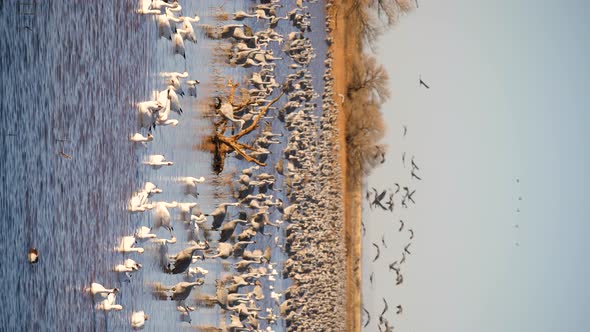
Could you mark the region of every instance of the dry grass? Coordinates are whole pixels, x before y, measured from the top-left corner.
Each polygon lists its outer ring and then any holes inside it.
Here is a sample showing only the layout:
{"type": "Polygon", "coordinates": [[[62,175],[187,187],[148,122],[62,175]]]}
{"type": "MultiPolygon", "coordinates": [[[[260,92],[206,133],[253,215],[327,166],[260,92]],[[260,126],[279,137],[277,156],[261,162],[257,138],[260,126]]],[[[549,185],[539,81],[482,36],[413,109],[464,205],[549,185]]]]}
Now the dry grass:
{"type": "Polygon", "coordinates": [[[335,39],[331,47],[333,58],[334,94],[346,95],[345,102],[341,107],[338,118],[340,133],[339,143],[341,147],[340,161],[345,175],[344,188],[344,236],[347,255],[346,268],[347,272],[346,285],[346,321],[347,331],[361,331],[361,247],[362,187],[363,179],[381,160],[385,147],[380,141],[384,137],[385,127],[382,117],[381,104],[389,98],[388,76],[382,66],[377,63],[373,57],[365,53],[365,49],[370,49],[384,29],[396,23],[400,15],[412,9],[412,0],[336,0],[328,12],[333,19],[331,36],[335,39]]]}

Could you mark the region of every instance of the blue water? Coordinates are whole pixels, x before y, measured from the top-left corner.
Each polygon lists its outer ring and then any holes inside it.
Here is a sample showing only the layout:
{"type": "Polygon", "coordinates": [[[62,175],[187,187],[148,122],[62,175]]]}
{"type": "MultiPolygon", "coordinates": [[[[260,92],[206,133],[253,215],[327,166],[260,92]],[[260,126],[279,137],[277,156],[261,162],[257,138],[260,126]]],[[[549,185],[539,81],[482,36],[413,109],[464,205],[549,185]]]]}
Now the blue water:
{"type": "MultiPolygon", "coordinates": [[[[123,255],[112,251],[123,235],[132,235],[137,226],[151,226],[152,213],[130,215],[126,209],[128,198],[148,180],[165,190],[152,200],[188,202],[196,200],[183,194],[174,179],[179,176],[205,176],[208,182],[200,187],[199,205],[204,212],[211,212],[218,203],[231,200],[228,187],[211,185],[216,177],[211,168],[211,154],[195,149],[195,144],[210,132],[210,120],[203,117],[212,89],[212,68],[218,68],[223,74],[240,82],[251,70],[222,66],[211,55],[217,41],[206,40],[196,24],[198,46],[186,41],[187,60],[172,55],[169,41],[157,38],[157,28],[152,18],[135,14],[136,1],[94,2],[81,1],[39,2],[30,16],[31,8],[18,1],[3,2],[0,10],[0,97],[0,151],[3,157],[0,162],[1,185],[0,206],[3,215],[0,231],[4,253],[0,259],[1,295],[0,327],[5,331],[130,330],[129,318],[132,310],[143,310],[151,316],[144,330],[161,331],[191,326],[180,321],[175,302],[153,300],[149,285],[154,281],[172,285],[183,280],[183,276],[163,274],[158,266],[158,245],[145,243],[145,254],[126,255],[144,265],[130,283],[123,283],[112,267],[124,260],[123,255]],[[135,126],[135,102],[151,100],[153,91],[166,88],[159,71],[185,71],[201,82],[198,99],[184,97],[181,102],[185,111],[178,126],[157,128],[147,149],[131,145],[126,138],[139,130],[135,126]],[[116,301],[125,308],[119,312],[97,312],[90,296],[81,291],[93,281],[121,289],[116,301]],[[140,164],[148,154],[163,154],[175,163],[174,167],[152,170],[140,164]],[[32,245],[41,251],[41,262],[31,267],[25,260],[26,251],[32,245]],[[69,160],[59,156],[61,151],[73,157],[69,160]]],[[[311,65],[316,91],[321,95],[324,53],[322,4],[309,4],[314,17],[312,37],[318,56],[311,65]]],[[[192,293],[215,295],[215,279],[227,273],[220,261],[209,260],[198,265],[210,271],[203,285],[192,293]]],[[[182,2],[184,14],[199,13],[202,23],[220,24],[210,16],[221,1],[182,2]]],[[[227,317],[216,307],[201,307],[192,313],[193,325],[217,325],[227,317]]],[[[188,239],[177,221],[177,243],[169,246],[169,252],[174,253],[186,247],[188,239]]],[[[271,146],[272,153],[267,162],[269,166],[259,171],[273,174],[282,146],[271,146]]],[[[228,157],[222,177],[226,177],[244,167],[244,162],[228,157]]],[[[274,71],[278,83],[291,71],[284,60],[274,71]]],[[[249,3],[236,1],[223,7],[226,12],[247,9],[249,3]]],[[[273,237],[257,237],[257,243],[247,249],[263,249],[273,241],[273,237]]],[[[272,263],[282,262],[287,256],[274,247],[272,263]]],[[[288,286],[289,281],[278,277],[274,289],[279,292],[288,286]]],[[[276,30],[283,34],[294,30],[283,20],[276,30]]],[[[276,55],[288,59],[279,45],[271,43],[276,55]]],[[[257,305],[267,308],[275,302],[268,296],[257,305]]],[[[285,132],[281,123],[275,120],[272,131],[285,132]]],[[[278,331],[285,329],[281,319],[273,328],[278,331]]],[[[266,27],[251,20],[254,31],[266,27]]],[[[156,233],[161,237],[169,237],[163,229],[156,233]]],[[[269,217],[273,221],[281,217],[276,213],[269,217]]],[[[192,295],[186,304],[194,305],[192,295]]],[[[286,199],[278,192],[275,197],[286,199]]],[[[276,188],[284,181],[279,179],[276,188]]]]}

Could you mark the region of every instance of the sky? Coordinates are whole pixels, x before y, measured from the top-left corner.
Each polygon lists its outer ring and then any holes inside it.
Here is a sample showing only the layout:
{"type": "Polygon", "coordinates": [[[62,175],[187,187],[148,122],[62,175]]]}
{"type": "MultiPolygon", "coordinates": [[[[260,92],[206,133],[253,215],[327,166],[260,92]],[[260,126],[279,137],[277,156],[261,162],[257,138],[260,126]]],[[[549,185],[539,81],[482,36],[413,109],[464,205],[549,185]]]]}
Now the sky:
{"type": "Polygon", "coordinates": [[[587,199],[585,194],[590,183],[587,173],[590,133],[585,127],[590,123],[589,99],[590,67],[590,3],[581,1],[560,2],[523,0],[513,1],[422,0],[418,9],[401,19],[400,23],[381,38],[376,56],[389,72],[392,97],[383,107],[388,128],[385,141],[388,145],[387,161],[368,178],[366,186],[383,190],[399,181],[415,189],[416,205],[406,209],[397,208],[394,213],[365,209],[364,218],[368,234],[364,237],[363,302],[375,319],[365,331],[375,331],[377,318],[383,307],[382,296],[389,300],[390,311],[387,317],[401,331],[421,332],[438,331],[519,331],[590,331],[590,316],[586,314],[590,301],[589,270],[585,265],[590,247],[587,199]],[[403,267],[404,283],[395,288],[395,276],[386,266],[400,257],[401,250],[409,241],[407,232],[397,232],[400,218],[416,232],[407,261],[403,267]],[[423,181],[410,180],[408,168],[402,168],[401,157],[403,152],[416,158],[423,181]],[[388,248],[381,247],[381,259],[371,263],[375,253],[372,242],[380,244],[382,234],[389,243],[388,248]],[[391,307],[403,304],[404,314],[394,317],[391,307]],[[432,88],[418,87],[419,74],[432,88]],[[376,275],[373,287],[367,282],[371,271],[376,275]],[[407,125],[407,136],[402,138],[402,125],[407,125]]]}

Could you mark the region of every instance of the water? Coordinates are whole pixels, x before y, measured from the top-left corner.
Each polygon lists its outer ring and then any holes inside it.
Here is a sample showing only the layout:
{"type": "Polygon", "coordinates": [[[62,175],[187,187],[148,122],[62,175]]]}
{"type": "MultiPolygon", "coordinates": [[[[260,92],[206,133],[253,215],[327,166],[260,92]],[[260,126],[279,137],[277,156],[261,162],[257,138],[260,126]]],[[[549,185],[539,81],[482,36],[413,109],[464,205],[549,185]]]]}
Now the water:
{"type": "MultiPolygon", "coordinates": [[[[132,235],[137,226],[151,226],[151,213],[131,214],[126,211],[127,199],[148,180],[165,190],[153,200],[186,202],[195,200],[183,195],[174,178],[180,176],[205,176],[208,182],[200,188],[199,205],[204,212],[211,212],[219,202],[230,200],[227,188],[212,185],[211,155],[194,148],[195,143],[210,132],[210,121],[201,116],[208,102],[213,67],[237,81],[253,69],[220,67],[211,55],[216,41],[208,41],[196,26],[198,45],[186,43],[187,60],[172,55],[170,43],[165,39],[158,40],[156,26],[152,18],[133,13],[136,1],[103,2],[71,1],[38,2],[36,7],[24,6],[28,2],[9,1],[2,3],[0,15],[0,62],[1,78],[0,147],[3,157],[0,162],[1,186],[0,205],[3,215],[0,233],[5,242],[0,267],[2,277],[0,326],[6,331],[113,330],[128,330],[131,310],[143,310],[151,316],[145,330],[162,330],[190,326],[180,321],[175,302],[154,301],[148,286],[155,280],[169,286],[183,280],[184,276],[163,274],[158,267],[158,246],[147,243],[142,245],[146,250],[143,255],[126,255],[143,264],[142,270],[134,274],[132,283],[124,283],[111,269],[124,260],[123,255],[112,251],[123,235],[132,235]],[[131,146],[126,137],[136,131],[134,103],[151,99],[153,91],[165,89],[159,71],[185,71],[201,82],[198,99],[186,97],[181,100],[185,112],[176,128],[164,127],[154,131],[155,140],[145,148],[131,146]],[[121,289],[116,301],[124,306],[124,311],[106,313],[94,311],[92,299],[82,291],[93,281],[121,289]],[[173,167],[154,171],[140,164],[151,153],[162,154],[176,163],[173,167]],[[26,251],[32,245],[41,251],[41,262],[31,267],[25,260],[26,251]],[[60,151],[72,155],[72,160],[60,157],[60,151]]],[[[322,92],[323,56],[325,52],[321,4],[309,4],[314,17],[312,37],[318,56],[310,67],[318,95],[322,92]]],[[[202,19],[201,23],[218,24],[209,14],[224,3],[218,1],[183,3],[183,13],[198,13],[202,19]]],[[[227,273],[218,261],[210,260],[198,265],[209,270],[205,284],[192,292],[215,295],[214,280],[227,273]]],[[[193,324],[216,325],[224,318],[217,307],[199,309],[192,314],[193,324]]],[[[279,83],[291,70],[285,66],[290,62],[279,46],[272,43],[275,55],[285,57],[274,71],[279,83]]],[[[272,145],[267,167],[260,170],[273,174],[282,146],[272,145]]],[[[187,240],[180,224],[176,223],[178,243],[169,246],[169,252],[174,253],[186,247],[187,240]]],[[[240,170],[246,163],[228,157],[223,176],[240,170]]],[[[265,249],[281,231],[272,230],[274,236],[261,238],[248,250],[265,249]]],[[[246,9],[250,3],[237,2],[223,6],[227,12],[246,9]]],[[[272,262],[280,262],[287,256],[275,247],[272,262]]],[[[283,21],[276,30],[284,34],[295,29],[283,21]]],[[[274,286],[279,291],[288,287],[288,281],[278,278],[274,286]]],[[[278,121],[273,121],[273,132],[286,132],[278,121]]],[[[258,305],[269,308],[274,302],[268,297],[258,305]]],[[[255,31],[265,27],[263,22],[252,24],[255,31]]],[[[164,229],[157,232],[160,237],[168,237],[164,229]]],[[[280,218],[280,213],[269,216],[273,221],[280,218]]],[[[275,330],[285,328],[282,319],[275,330]]],[[[274,195],[287,201],[281,193],[274,195]]]]}

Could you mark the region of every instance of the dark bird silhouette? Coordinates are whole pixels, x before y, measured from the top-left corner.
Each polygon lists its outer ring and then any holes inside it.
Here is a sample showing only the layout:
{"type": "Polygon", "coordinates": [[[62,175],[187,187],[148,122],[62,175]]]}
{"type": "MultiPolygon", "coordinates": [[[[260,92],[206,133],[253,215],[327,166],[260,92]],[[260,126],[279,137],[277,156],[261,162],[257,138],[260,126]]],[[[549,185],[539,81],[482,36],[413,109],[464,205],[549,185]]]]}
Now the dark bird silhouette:
{"type": "Polygon", "coordinates": [[[422,180],[419,176],[415,174],[414,170],[412,170],[411,173],[412,178],[416,178],[418,180],[422,180]]]}
{"type": "Polygon", "coordinates": [[[400,219],[399,222],[400,220],[400,228],[397,230],[400,232],[402,231],[404,227],[404,223],[403,220],[400,219]]]}
{"type": "Polygon", "coordinates": [[[395,187],[396,185],[396,189],[394,193],[395,194],[397,194],[400,190],[400,185],[398,183],[394,183],[395,187]]]}
{"type": "Polygon", "coordinates": [[[403,276],[401,273],[397,275],[396,281],[396,285],[401,285],[399,284],[403,283],[403,276]]]}
{"type": "Polygon", "coordinates": [[[408,187],[406,186],[404,186],[403,189],[405,192],[404,197],[407,197],[410,192],[408,187]]]}
{"type": "Polygon", "coordinates": [[[405,137],[407,133],[407,126],[405,125],[403,125],[403,137],[405,137]]]}
{"type": "Polygon", "coordinates": [[[411,192],[405,197],[413,203],[415,204],[415,202],[412,197],[416,190],[415,190],[411,192]]]}
{"type": "Polygon", "coordinates": [[[371,206],[378,206],[382,208],[383,210],[387,210],[387,209],[381,202],[385,196],[386,194],[386,190],[379,194],[375,188],[372,188],[373,192],[374,190],[375,196],[373,202],[372,201],[371,206]]]}
{"type": "Polygon", "coordinates": [[[415,170],[419,170],[419,167],[415,164],[414,160],[414,156],[412,156],[411,160],[411,164],[412,168],[417,169],[415,170]]]}
{"type": "Polygon", "coordinates": [[[410,238],[410,240],[414,238],[414,233],[412,229],[407,230],[409,231],[410,235],[409,240],[410,238]]]}
{"type": "Polygon", "coordinates": [[[404,252],[408,253],[406,254],[411,254],[410,250],[409,252],[409,248],[411,244],[412,243],[408,243],[404,248],[404,252]]]}
{"type": "Polygon", "coordinates": [[[370,275],[369,280],[370,280],[370,284],[373,285],[374,273],[373,271],[370,275]]]}
{"type": "Polygon", "coordinates": [[[401,202],[402,207],[404,208],[408,208],[406,201],[406,197],[404,197],[401,202]]]}
{"type": "Polygon", "coordinates": [[[384,239],[384,235],[382,235],[382,238],[381,238],[383,246],[386,248],[387,248],[387,246],[384,239]]]}
{"type": "Polygon", "coordinates": [[[362,235],[364,236],[366,232],[366,230],[365,225],[363,221],[361,221],[362,231],[362,235]]]}
{"type": "Polygon", "coordinates": [[[401,305],[397,305],[396,307],[397,309],[396,314],[402,314],[403,310],[402,306],[401,305]]]}
{"type": "Polygon", "coordinates": [[[369,200],[370,198],[370,192],[368,189],[366,192],[366,200],[369,200]]]}
{"type": "Polygon", "coordinates": [[[421,75],[420,74],[419,81],[419,85],[421,85],[428,89],[431,88],[421,79],[421,75]]]}
{"type": "Polygon", "coordinates": [[[382,298],[384,303],[384,308],[379,317],[380,324],[384,324],[383,323],[384,314],[387,312],[388,308],[388,305],[385,299],[386,298],[382,298]]]}
{"type": "Polygon", "coordinates": [[[387,203],[388,208],[390,212],[394,212],[393,211],[395,205],[394,198],[394,193],[390,193],[389,199],[387,203]]]}
{"type": "Polygon", "coordinates": [[[406,256],[405,251],[402,251],[402,259],[400,261],[400,265],[404,263],[406,259],[406,256]]]}
{"type": "Polygon", "coordinates": [[[406,154],[404,151],[402,154],[402,162],[404,169],[405,167],[405,158],[406,154]]]}
{"type": "Polygon", "coordinates": [[[370,321],[370,314],[367,309],[363,306],[362,308],[364,312],[365,312],[367,316],[367,320],[363,326],[363,327],[367,327],[369,325],[370,321]]]}
{"type": "Polygon", "coordinates": [[[381,154],[381,158],[382,158],[380,163],[382,164],[385,163],[386,159],[385,158],[385,154],[383,151],[381,154]]]}
{"type": "Polygon", "coordinates": [[[394,263],[389,264],[389,269],[395,271],[397,272],[395,273],[399,273],[400,272],[400,268],[399,267],[395,267],[397,266],[395,265],[399,263],[396,261],[392,262],[394,263]]]}
{"type": "Polygon", "coordinates": [[[374,259],[373,260],[374,263],[379,257],[380,255],[380,250],[377,244],[373,243],[372,243],[375,248],[377,249],[377,253],[374,259]]]}

